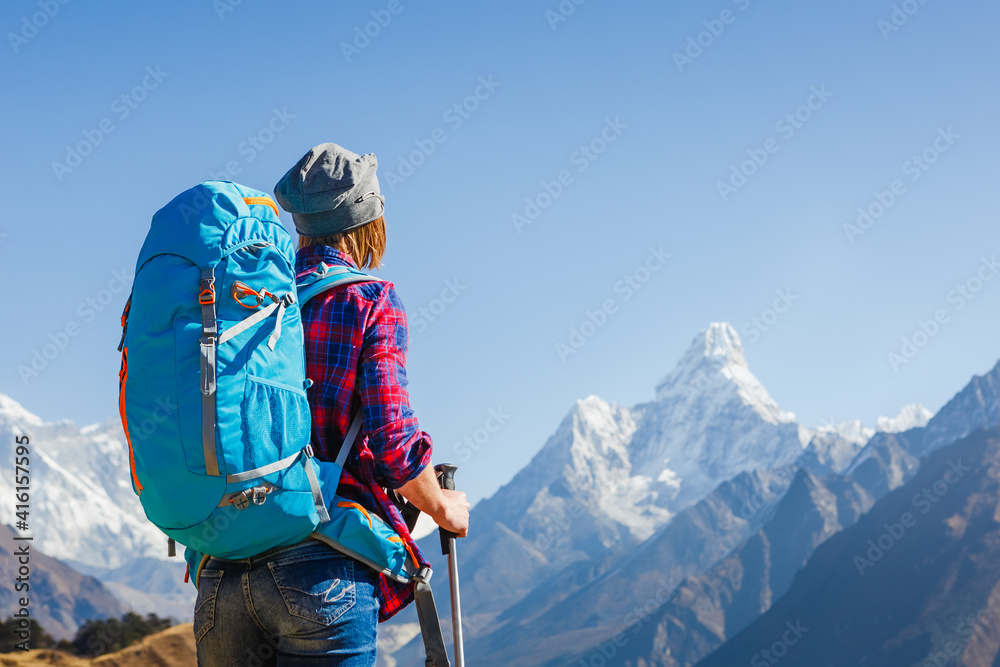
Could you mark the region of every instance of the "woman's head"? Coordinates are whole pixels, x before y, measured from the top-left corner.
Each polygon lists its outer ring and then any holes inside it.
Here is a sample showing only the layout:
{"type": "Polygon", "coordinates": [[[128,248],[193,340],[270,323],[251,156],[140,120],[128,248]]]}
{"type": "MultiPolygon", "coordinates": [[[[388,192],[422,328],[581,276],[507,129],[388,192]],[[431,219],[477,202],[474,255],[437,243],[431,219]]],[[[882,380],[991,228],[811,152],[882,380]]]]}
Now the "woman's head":
{"type": "Polygon", "coordinates": [[[282,208],[291,213],[300,237],[300,247],[312,245],[328,245],[339,248],[349,253],[360,267],[378,268],[385,248],[384,199],[381,195],[376,174],[377,160],[374,154],[358,155],[336,144],[324,143],[313,148],[280,179],[274,190],[275,197],[282,208]]]}

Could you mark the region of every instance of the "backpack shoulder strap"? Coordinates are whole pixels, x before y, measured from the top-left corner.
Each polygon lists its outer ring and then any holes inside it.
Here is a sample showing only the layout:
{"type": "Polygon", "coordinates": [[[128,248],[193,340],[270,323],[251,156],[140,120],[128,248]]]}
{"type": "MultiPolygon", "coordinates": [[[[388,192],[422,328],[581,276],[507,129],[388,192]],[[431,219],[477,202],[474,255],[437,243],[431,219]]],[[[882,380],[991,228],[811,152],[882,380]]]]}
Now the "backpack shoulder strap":
{"type": "MultiPolygon", "coordinates": [[[[297,283],[298,298],[300,307],[304,306],[310,299],[324,292],[339,286],[363,282],[381,282],[380,279],[348,266],[339,265],[331,267],[321,262],[316,270],[297,283]]],[[[348,430],[337,454],[336,465],[342,470],[349,454],[360,432],[363,420],[360,407],[353,416],[348,430]]]]}
{"type": "Polygon", "coordinates": [[[353,446],[355,441],[359,435],[363,420],[361,408],[359,408],[356,412],[353,418],[348,431],[341,445],[336,458],[336,464],[342,471],[348,455],[353,446]]]}
{"type": "Polygon", "coordinates": [[[348,266],[335,266],[331,267],[322,262],[316,271],[307,276],[301,281],[297,283],[299,306],[304,306],[307,301],[323,292],[342,285],[363,282],[382,282],[379,278],[370,275],[348,266]]]}

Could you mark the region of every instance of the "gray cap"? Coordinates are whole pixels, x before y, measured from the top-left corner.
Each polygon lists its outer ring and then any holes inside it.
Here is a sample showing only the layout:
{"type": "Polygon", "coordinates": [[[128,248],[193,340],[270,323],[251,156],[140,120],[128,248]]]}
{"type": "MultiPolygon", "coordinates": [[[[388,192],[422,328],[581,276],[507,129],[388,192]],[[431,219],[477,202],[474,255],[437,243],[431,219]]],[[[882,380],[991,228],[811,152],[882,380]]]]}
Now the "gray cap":
{"type": "Polygon", "coordinates": [[[358,155],[336,144],[324,143],[313,148],[286,173],[275,186],[275,197],[283,209],[291,213],[298,233],[303,236],[316,237],[342,232],[364,225],[382,216],[384,209],[384,198],[380,195],[379,184],[376,176],[377,160],[374,154],[358,155]]]}

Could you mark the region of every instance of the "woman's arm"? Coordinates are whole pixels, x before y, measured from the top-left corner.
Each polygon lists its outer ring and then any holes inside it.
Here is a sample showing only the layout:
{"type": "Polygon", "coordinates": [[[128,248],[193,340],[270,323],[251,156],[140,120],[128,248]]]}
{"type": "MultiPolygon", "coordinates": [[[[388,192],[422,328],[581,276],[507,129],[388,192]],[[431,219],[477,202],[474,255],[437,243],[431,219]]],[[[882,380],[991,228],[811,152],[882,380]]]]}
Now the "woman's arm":
{"type": "Polygon", "coordinates": [[[385,487],[393,488],[442,527],[463,537],[468,529],[470,505],[464,492],[443,490],[438,484],[430,459],[432,444],[429,436],[420,429],[409,403],[405,363],[408,340],[407,322],[402,304],[390,282],[377,300],[365,328],[358,382],[362,402],[365,407],[365,431],[373,457],[377,481],[385,487]]]}

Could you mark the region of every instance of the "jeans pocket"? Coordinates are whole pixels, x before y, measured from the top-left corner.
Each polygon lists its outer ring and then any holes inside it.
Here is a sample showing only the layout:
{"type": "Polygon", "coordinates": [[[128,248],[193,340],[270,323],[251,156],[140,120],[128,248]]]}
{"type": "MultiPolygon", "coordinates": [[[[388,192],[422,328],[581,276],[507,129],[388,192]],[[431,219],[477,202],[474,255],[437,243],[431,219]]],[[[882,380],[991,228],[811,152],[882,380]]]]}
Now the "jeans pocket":
{"type": "Polygon", "coordinates": [[[268,563],[274,581],[290,615],[323,625],[329,625],[342,616],[355,605],[356,595],[353,560],[330,549],[322,552],[312,552],[277,559],[268,563]]]}
{"type": "Polygon", "coordinates": [[[196,642],[200,642],[203,636],[214,627],[216,599],[223,575],[223,570],[213,570],[203,569],[199,576],[198,594],[196,599],[193,626],[196,642]]]}

